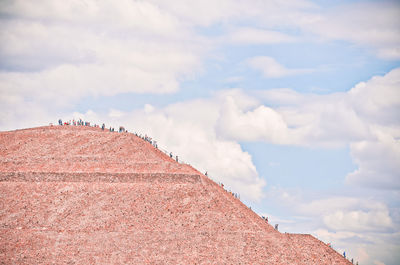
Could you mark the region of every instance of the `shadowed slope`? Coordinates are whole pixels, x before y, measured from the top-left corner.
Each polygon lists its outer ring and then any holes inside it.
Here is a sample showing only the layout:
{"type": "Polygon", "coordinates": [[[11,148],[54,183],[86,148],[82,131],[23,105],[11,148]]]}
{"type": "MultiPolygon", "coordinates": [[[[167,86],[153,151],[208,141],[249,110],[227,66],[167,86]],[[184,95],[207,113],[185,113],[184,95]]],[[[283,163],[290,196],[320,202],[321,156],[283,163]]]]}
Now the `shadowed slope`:
{"type": "Polygon", "coordinates": [[[190,166],[177,163],[148,143],[132,134],[104,132],[97,128],[64,126],[31,129],[0,133],[0,260],[8,264],[22,263],[27,264],[90,264],[94,263],[107,264],[177,264],[200,263],[217,264],[349,264],[346,260],[333,250],[312,236],[283,234],[279,233],[243,204],[222,188],[190,166]]]}

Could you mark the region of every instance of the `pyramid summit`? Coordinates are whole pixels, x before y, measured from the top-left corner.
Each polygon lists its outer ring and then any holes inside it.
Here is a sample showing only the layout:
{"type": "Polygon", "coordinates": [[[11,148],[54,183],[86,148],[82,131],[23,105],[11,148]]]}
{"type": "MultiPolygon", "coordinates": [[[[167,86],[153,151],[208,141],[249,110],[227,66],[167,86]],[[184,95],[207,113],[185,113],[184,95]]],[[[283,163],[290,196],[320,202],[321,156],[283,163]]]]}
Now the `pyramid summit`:
{"type": "Polygon", "coordinates": [[[131,133],[103,131],[99,128],[87,126],[47,126],[35,128],[4,132],[0,132],[0,264],[352,264],[331,248],[311,235],[280,233],[230,193],[191,166],[179,163],[143,139],[131,133]]]}

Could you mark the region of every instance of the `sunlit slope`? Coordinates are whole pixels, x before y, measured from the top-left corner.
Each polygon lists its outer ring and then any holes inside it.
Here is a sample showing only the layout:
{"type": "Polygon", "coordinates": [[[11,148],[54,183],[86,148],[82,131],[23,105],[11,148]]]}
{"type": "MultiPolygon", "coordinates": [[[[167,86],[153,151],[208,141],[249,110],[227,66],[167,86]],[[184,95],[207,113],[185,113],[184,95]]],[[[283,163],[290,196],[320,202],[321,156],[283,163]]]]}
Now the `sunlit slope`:
{"type": "Polygon", "coordinates": [[[203,263],[208,264],[350,264],[343,257],[323,243],[309,235],[282,234],[275,230],[256,214],[225,190],[190,166],[178,163],[142,139],[132,134],[103,131],[97,128],[68,126],[51,126],[0,133],[0,261],[6,264],[177,264],[203,263]]]}

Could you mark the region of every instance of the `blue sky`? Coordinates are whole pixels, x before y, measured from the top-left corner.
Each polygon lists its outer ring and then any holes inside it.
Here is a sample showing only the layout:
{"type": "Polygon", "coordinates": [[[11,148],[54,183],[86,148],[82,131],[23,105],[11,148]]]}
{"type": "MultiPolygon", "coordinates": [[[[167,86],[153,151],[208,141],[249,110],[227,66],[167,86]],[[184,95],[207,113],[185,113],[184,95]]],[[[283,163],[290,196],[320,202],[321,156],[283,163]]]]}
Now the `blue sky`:
{"type": "Polygon", "coordinates": [[[63,119],[80,118],[110,126],[124,125],[128,130],[150,135],[157,140],[162,148],[169,150],[233,191],[241,194],[241,199],[259,214],[269,216],[272,223],[278,223],[282,232],[310,233],[363,264],[398,264],[400,248],[400,4],[396,1],[315,1],[297,0],[285,1],[231,0],[211,1],[156,0],[140,1],[124,0],[116,2],[87,0],[30,2],[14,0],[0,2],[0,131],[44,125],[63,119]]]}

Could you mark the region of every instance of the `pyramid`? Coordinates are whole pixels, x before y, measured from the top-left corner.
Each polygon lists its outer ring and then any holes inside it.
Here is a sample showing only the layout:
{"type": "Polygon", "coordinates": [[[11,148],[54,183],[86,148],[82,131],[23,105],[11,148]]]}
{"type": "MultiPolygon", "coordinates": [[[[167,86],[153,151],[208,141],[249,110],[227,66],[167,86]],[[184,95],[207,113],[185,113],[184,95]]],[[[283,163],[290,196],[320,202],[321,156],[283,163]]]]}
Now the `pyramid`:
{"type": "Polygon", "coordinates": [[[178,163],[146,141],[130,133],[111,132],[88,126],[47,126],[0,133],[0,264],[352,264],[331,248],[311,235],[280,233],[240,201],[207,177],[189,165],[178,163]]]}

